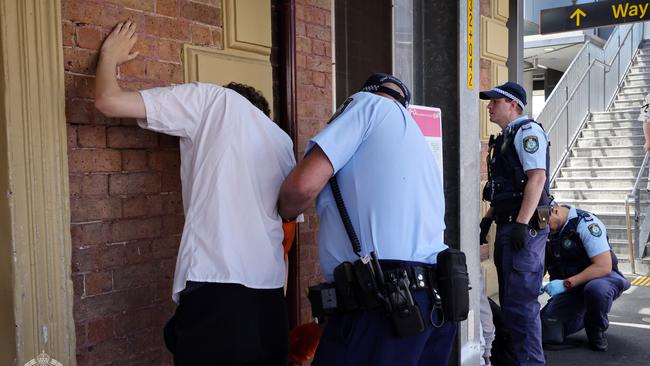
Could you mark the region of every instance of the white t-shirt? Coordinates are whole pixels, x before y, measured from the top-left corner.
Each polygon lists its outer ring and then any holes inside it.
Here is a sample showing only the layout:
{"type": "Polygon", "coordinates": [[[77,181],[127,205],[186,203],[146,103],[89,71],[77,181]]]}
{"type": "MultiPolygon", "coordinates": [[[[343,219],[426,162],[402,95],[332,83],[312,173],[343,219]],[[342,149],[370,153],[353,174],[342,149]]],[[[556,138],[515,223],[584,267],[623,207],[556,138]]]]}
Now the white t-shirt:
{"type": "Polygon", "coordinates": [[[281,222],[276,205],[280,187],[285,177],[295,165],[292,142],[288,135],[258,109],[235,91],[211,84],[194,83],[140,91],[146,108],[146,120],[138,120],[140,126],[151,130],[180,137],[181,175],[185,222],[175,270],[173,290],[173,301],[178,302],[179,294],[185,287],[186,281],[241,284],[247,287],[261,289],[280,288],[284,285],[283,234],[281,222]]]}

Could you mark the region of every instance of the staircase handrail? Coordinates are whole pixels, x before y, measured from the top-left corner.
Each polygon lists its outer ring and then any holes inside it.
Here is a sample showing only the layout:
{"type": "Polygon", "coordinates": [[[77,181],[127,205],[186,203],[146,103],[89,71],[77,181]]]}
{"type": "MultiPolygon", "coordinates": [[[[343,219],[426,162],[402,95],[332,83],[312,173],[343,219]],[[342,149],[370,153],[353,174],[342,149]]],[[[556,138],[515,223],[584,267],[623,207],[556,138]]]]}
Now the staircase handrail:
{"type": "Polygon", "coordinates": [[[640,207],[640,198],[639,191],[640,193],[639,185],[646,169],[650,156],[650,152],[646,152],[640,169],[638,173],[633,187],[630,193],[626,197],[625,201],[626,223],[628,246],[628,255],[630,262],[632,273],[635,273],[634,248],[639,246],[639,229],[640,207]],[[632,221],[630,213],[630,200],[634,198],[635,206],[635,215],[634,219],[635,223],[635,231],[633,236],[632,234],[632,221]]]}

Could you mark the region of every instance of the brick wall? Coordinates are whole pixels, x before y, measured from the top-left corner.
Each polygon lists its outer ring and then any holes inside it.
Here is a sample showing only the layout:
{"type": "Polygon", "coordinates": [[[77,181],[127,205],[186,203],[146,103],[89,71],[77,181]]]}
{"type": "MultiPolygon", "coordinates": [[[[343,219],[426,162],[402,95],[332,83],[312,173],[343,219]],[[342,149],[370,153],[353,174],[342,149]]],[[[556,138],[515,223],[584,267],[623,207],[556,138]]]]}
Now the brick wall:
{"type": "MultiPolygon", "coordinates": [[[[331,7],[331,0],[296,0],[296,42],[298,139],[297,143],[299,159],[301,158],[308,141],[312,137],[325,126],[332,113],[332,43],[331,34],[332,30],[331,7]]],[[[308,286],[321,282],[318,257],[317,235],[319,223],[315,211],[312,207],[305,215],[305,223],[300,225],[299,240],[300,247],[299,267],[300,287],[297,292],[301,295],[300,318],[302,323],[312,320],[309,304],[304,293],[308,286]]]]}
{"type": "Polygon", "coordinates": [[[140,38],[136,46],[141,56],[119,68],[120,84],[126,88],[137,89],[182,82],[181,47],[184,42],[221,48],[222,33],[220,0],[62,0],[62,26],[69,155],[72,250],[72,276],[74,284],[74,314],[76,329],[78,365],[172,364],[163,344],[161,328],[174,309],[170,297],[175,260],[183,224],[183,214],[180,189],[178,139],[140,129],[132,119],[107,119],[93,107],[94,77],[97,53],[102,41],[116,23],[128,19],[137,23],[140,38]]]}

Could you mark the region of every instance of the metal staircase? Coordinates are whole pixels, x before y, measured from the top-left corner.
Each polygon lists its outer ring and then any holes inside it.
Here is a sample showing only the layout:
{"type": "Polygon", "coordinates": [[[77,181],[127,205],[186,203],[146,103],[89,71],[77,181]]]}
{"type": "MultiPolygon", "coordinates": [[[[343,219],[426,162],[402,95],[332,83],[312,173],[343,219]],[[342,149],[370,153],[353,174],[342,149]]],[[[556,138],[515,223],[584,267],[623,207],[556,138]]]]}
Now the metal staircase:
{"type": "Polygon", "coordinates": [[[619,258],[622,271],[650,275],[650,257],[643,258],[644,253],[650,254],[644,243],[640,245],[629,238],[638,237],[649,203],[647,161],[643,148],[644,140],[642,125],[637,119],[643,99],[650,90],[650,43],[643,42],[643,22],[634,26],[618,27],[603,49],[587,42],[559,84],[560,90],[556,89],[550,97],[538,120],[546,126],[550,125],[548,132],[552,148],[552,164],[555,168],[552,181],[552,193],[558,203],[574,205],[594,213],[605,223],[613,249],[619,258]],[[632,212],[626,221],[626,199],[632,212]]]}
{"type": "MultiPolygon", "coordinates": [[[[645,155],[643,150],[644,138],[642,124],[637,119],[643,99],[650,90],[650,44],[644,43],[639,50],[609,109],[604,112],[592,112],[587,122],[582,128],[564,164],[559,171],[552,190],[557,202],[574,205],[594,213],[605,223],[612,248],[623,263],[628,263],[628,237],[625,213],[625,200],[633,188],[645,155]]],[[[641,177],[639,221],[643,221],[650,199],[650,195],[647,190],[648,177],[647,173],[641,177]]]]}

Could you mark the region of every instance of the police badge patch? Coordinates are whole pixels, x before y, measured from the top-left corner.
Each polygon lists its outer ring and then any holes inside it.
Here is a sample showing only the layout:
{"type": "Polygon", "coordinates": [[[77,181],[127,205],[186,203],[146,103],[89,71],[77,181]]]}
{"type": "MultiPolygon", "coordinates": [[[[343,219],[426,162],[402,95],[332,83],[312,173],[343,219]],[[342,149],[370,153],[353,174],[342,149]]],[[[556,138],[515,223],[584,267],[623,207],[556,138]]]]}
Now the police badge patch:
{"type": "Polygon", "coordinates": [[[598,224],[596,223],[595,223],[588,226],[588,229],[592,236],[599,237],[602,235],[602,231],[598,224]]]}
{"type": "Polygon", "coordinates": [[[533,136],[528,136],[524,138],[523,142],[524,148],[525,151],[532,154],[539,150],[539,143],[537,137],[538,136],[531,135],[533,136]]]}
{"type": "Polygon", "coordinates": [[[566,238],[563,242],[563,248],[568,250],[569,249],[572,247],[573,242],[571,240],[567,239],[566,238]]]}

